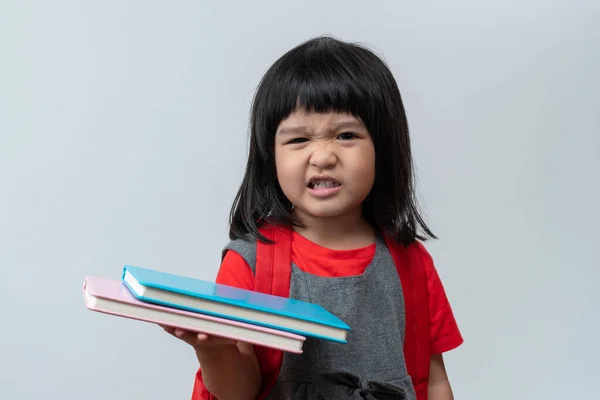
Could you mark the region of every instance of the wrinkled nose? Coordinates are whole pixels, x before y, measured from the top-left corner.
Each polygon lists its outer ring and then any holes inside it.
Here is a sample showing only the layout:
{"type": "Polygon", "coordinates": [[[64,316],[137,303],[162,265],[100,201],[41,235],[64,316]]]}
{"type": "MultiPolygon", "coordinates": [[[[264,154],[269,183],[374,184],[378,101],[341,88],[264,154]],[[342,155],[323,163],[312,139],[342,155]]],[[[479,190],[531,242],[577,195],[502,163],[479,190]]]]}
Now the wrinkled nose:
{"type": "Polygon", "coordinates": [[[330,150],[323,147],[315,150],[311,155],[310,162],[311,165],[316,167],[320,169],[324,169],[329,168],[333,166],[337,163],[337,158],[335,154],[330,150]]]}

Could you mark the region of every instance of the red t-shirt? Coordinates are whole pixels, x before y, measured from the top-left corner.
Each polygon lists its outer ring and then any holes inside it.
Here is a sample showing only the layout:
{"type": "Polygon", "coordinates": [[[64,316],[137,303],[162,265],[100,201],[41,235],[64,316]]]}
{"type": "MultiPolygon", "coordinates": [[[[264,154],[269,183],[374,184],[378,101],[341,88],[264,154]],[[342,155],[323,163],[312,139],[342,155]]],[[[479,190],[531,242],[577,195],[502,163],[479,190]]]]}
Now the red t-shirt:
{"type": "MultiPolygon", "coordinates": [[[[339,277],[359,275],[363,273],[374,257],[376,245],[374,244],[362,248],[349,250],[332,250],[321,246],[305,238],[298,233],[292,232],[292,262],[304,272],[323,277],[339,277]]],[[[431,354],[440,354],[458,347],[463,341],[444,289],[431,257],[422,245],[422,259],[425,266],[428,280],[431,342],[431,354]]],[[[241,256],[233,251],[228,251],[224,258],[215,282],[254,291],[254,276],[249,266],[241,256]]],[[[203,385],[194,385],[198,387],[203,385]]]]}

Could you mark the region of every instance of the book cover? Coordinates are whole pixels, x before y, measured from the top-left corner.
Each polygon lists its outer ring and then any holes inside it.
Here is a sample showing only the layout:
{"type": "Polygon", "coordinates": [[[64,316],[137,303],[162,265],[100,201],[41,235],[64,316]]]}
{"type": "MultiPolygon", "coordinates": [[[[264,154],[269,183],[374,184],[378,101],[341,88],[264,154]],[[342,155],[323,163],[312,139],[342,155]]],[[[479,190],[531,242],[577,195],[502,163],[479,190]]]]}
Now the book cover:
{"type": "MultiPolygon", "coordinates": [[[[241,309],[256,311],[263,314],[278,316],[344,331],[350,330],[349,326],[339,318],[331,313],[320,305],[233,287],[212,282],[141,267],[126,265],[123,269],[122,278],[134,296],[141,300],[174,307],[178,307],[195,312],[211,312],[207,310],[200,310],[185,306],[171,298],[171,301],[161,300],[155,291],[153,296],[144,294],[144,290],[148,288],[189,297],[215,303],[231,306],[241,309]],[[125,279],[127,275],[133,277],[137,283],[143,287],[133,287],[129,279],[125,279]]],[[[245,320],[239,315],[224,315],[219,316],[241,320],[252,323],[261,322],[254,320],[245,320]]],[[[344,342],[345,339],[327,337],[324,333],[323,337],[344,342]]],[[[299,332],[303,334],[309,333],[319,337],[315,332],[299,332]]],[[[285,328],[287,326],[276,326],[272,323],[270,327],[285,328]]]]}
{"type": "Polygon", "coordinates": [[[83,289],[85,306],[90,310],[121,317],[189,330],[246,342],[300,354],[305,337],[299,335],[258,326],[186,311],[143,302],[135,298],[121,281],[92,276],[88,276],[84,278],[83,289]]]}

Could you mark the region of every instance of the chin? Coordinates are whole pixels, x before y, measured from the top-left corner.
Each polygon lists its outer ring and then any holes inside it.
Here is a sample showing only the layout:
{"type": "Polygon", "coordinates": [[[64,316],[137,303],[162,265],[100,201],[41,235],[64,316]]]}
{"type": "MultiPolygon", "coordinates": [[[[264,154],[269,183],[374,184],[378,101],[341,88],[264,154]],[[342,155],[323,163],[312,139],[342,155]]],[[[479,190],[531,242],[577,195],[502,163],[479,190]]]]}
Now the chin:
{"type": "Polygon", "coordinates": [[[323,211],[319,210],[320,211],[310,211],[306,213],[314,217],[323,218],[333,218],[338,217],[346,213],[344,213],[344,212],[332,210],[323,211]]]}
{"type": "Polygon", "coordinates": [[[322,206],[320,207],[308,207],[303,209],[303,213],[305,213],[313,217],[324,218],[334,218],[338,217],[352,213],[355,209],[355,207],[348,207],[322,206]]]}

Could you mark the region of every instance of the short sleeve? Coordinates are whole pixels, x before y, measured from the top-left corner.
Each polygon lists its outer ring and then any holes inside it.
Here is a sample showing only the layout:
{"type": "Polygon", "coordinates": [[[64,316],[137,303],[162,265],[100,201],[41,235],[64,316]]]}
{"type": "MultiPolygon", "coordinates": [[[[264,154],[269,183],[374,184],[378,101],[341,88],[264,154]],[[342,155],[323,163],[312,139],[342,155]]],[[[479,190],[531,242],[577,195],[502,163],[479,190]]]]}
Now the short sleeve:
{"type": "Polygon", "coordinates": [[[432,354],[440,354],[451,350],[461,345],[464,341],[456,321],[444,288],[431,256],[427,251],[424,246],[420,245],[421,255],[427,275],[429,295],[430,331],[431,351],[432,354]]]}
{"type": "Polygon", "coordinates": [[[249,265],[240,254],[232,250],[228,250],[225,255],[222,262],[216,278],[216,283],[223,284],[248,290],[254,290],[254,277],[251,269],[249,265]]]}

